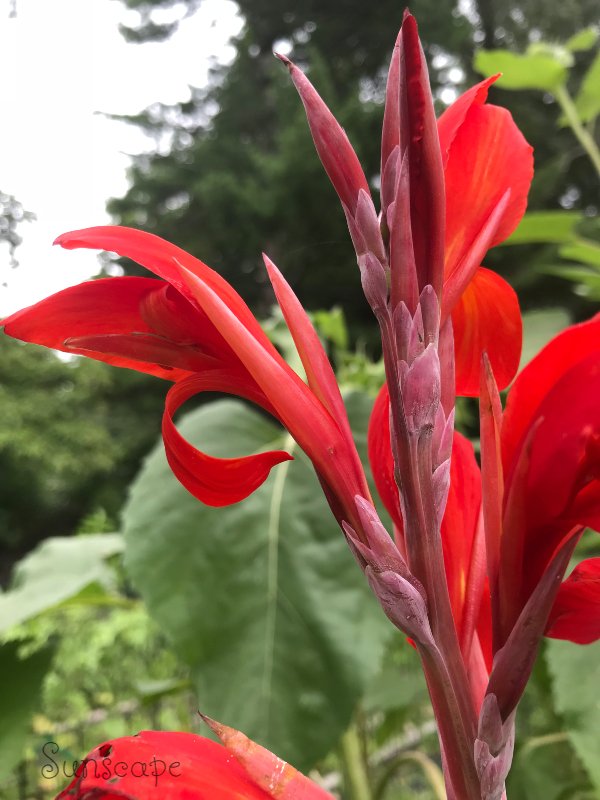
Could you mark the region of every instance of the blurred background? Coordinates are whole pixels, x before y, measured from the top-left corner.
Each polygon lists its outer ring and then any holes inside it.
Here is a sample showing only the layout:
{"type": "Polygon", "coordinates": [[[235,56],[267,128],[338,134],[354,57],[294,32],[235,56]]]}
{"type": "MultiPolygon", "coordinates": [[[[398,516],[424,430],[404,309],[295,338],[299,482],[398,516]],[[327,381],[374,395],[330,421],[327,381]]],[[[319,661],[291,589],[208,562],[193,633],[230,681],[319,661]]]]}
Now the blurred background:
{"type": "MultiPolygon", "coordinates": [[[[315,563],[318,539],[297,538],[289,553],[283,526],[278,582],[314,581],[310,613],[330,644],[300,666],[293,664],[298,640],[310,649],[315,643],[285,606],[285,598],[261,600],[258,628],[249,632],[242,609],[232,610],[231,596],[252,604],[270,568],[264,534],[271,496],[269,486],[231,512],[199,508],[169,476],[158,442],[166,384],[146,376],[0,338],[0,599],[0,798],[49,797],[66,782],[64,767],[101,739],[148,727],[198,729],[196,707],[241,728],[307,770],[316,768],[343,797],[356,798],[347,770],[354,751],[363,755],[378,789],[373,798],[441,797],[434,727],[414,654],[382,624],[332,527],[315,522],[339,564],[319,589],[317,566],[302,576],[297,562],[315,563]],[[287,624],[269,633],[273,653],[258,655],[273,608],[287,624]],[[261,708],[240,712],[262,668],[261,708]],[[221,631],[222,613],[232,615],[228,641],[243,642],[234,654],[221,631]],[[56,770],[41,751],[50,740],[60,746],[56,770]],[[323,611],[341,578],[345,602],[323,611]],[[277,709],[265,723],[264,702],[277,709]]],[[[369,405],[383,376],[370,309],[364,302],[342,211],[314,152],[300,101],[272,50],[284,51],[305,69],[349,135],[376,189],[386,69],[404,8],[388,0],[366,5],[356,0],[56,0],[0,0],[0,45],[3,52],[5,117],[0,136],[0,316],[92,275],[140,274],[139,267],[107,256],[51,250],[51,240],[62,231],[110,221],[149,230],[185,248],[219,271],[243,295],[284,353],[289,346],[262,269],[262,249],[278,264],[312,314],[348,392],[359,444],[363,444],[369,405]]],[[[565,324],[592,316],[600,298],[599,150],[600,66],[597,0],[417,0],[410,6],[419,23],[439,113],[483,74],[504,71],[489,100],[509,109],[536,153],[528,216],[508,243],[490,253],[485,263],[507,277],[519,294],[526,321],[525,361],[565,324]]],[[[521,739],[512,779],[510,798],[600,798],[598,647],[579,648],[552,641],[545,650],[520,715],[521,739]]],[[[189,436],[205,446],[209,424],[215,453],[231,437],[232,454],[250,451],[280,434],[247,408],[223,401],[198,408],[184,420],[189,436]]],[[[299,462],[289,476],[289,529],[314,501],[311,472],[299,462]]],[[[473,434],[474,408],[466,401],[460,408],[461,426],[473,434]]],[[[582,552],[597,553],[596,536],[585,536],[582,552]]]]}

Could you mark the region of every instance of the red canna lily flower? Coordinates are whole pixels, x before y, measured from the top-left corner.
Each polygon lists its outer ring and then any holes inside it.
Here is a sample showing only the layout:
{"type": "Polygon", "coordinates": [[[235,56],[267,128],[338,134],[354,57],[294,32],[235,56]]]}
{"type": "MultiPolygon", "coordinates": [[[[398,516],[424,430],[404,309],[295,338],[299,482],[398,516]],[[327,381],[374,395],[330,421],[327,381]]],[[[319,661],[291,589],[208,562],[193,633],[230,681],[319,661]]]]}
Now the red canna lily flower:
{"type": "Polygon", "coordinates": [[[284,451],[274,451],[231,459],[215,458],[195,449],[177,432],[172,416],[187,399],[203,390],[235,394],[256,403],[279,420],[311,458],[338,521],[355,519],[354,495],[368,496],[368,490],[335,376],[307,314],[275,265],[265,257],[267,271],[306,372],[308,386],[286,363],[269,340],[242,299],[226,281],[199,260],[154,235],[122,227],[98,227],[61,235],[55,242],[68,249],[84,247],[107,249],[136,261],[165,280],[137,277],[120,277],[92,281],[64,290],[3,320],[5,331],[9,336],[152,374],[175,382],[167,396],[162,428],[168,461],[181,483],[200,500],[215,507],[240,501],[263,483],[272,467],[292,457],[284,451]]]}
{"type": "MultiPolygon", "coordinates": [[[[532,148],[528,145],[507,110],[486,103],[488,89],[497,76],[485,80],[462,95],[441,115],[437,126],[445,184],[445,252],[442,322],[451,314],[455,339],[457,394],[471,396],[478,395],[481,354],[487,351],[501,389],[508,385],[517,371],[521,351],[522,325],[517,297],[507,282],[498,275],[480,266],[487,250],[507,238],[523,216],[533,172],[532,148]]],[[[391,216],[409,212],[394,208],[395,191],[405,172],[399,162],[398,135],[417,140],[429,126],[419,117],[429,105],[417,96],[428,81],[411,80],[412,94],[400,99],[398,85],[402,68],[401,48],[419,48],[415,20],[406,14],[390,66],[382,143],[381,184],[382,230],[392,228],[391,251],[395,247],[404,254],[414,246],[417,259],[422,253],[425,274],[440,253],[437,241],[444,222],[436,221],[443,207],[438,196],[444,189],[436,183],[435,146],[432,135],[422,145],[419,165],[410,165],[418,179],[406,184],[411,194],[411,213],[419,218],[414,220],[413,235],[421,238],[404,249],[402,242],[394,242],[391,216]],[[410,126],[414,115],[418,129],[411,133],[410,126]]],[[[366,179],[347,136],[305,75],[288,60],[284,58],[303,102],[318,154],[341,200],[359,259],[367,249],[382,260],[375,212],[366,179]]],[[[413,297],[418,297],[418,290],[413,286],[413,297]]],[[[403,276],[408,270],[404,258],[403,276]]],[[[435,285],[435,278],[423,281],[435,285]]]]}
{"type": "MultiPolygon", "coordinates": [[[[555,556],[564,547],[574,547],[586,527],[600,531],[600,326],[600,314],[591,320],[568,328],[550,342],[521,372],[510,391],[501,424],[502,472],[504,485],[502,535],[498,556],[498,593],[503,599],[498,608],[498,637],[503,640],[555,556]]],[[[547,625],[548,635],[585,644],[600,638],[600,559],[589,559],[578,566],[560,588],[547,625]]]]}
{"type": "Polygon", "coordinates": [[[148,800],[158,797],[168,800],[294,800],[301,797],[305,800],[333,800],[330,795],[288,764],[234,730],[210,721],[211,726],[222,740],[223,745],[190,733],[143,731],[134,736],[110,740],[93,749],[79,766],[71,783],[57,796],[56,800],[148,800]]]}

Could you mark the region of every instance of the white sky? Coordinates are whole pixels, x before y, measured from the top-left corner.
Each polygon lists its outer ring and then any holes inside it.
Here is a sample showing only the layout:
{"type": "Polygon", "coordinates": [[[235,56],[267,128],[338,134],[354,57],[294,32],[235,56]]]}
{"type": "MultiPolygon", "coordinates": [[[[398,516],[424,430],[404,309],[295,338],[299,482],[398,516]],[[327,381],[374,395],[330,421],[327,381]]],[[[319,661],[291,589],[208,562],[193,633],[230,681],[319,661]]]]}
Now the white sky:
{"type": "Polygon", "coordinates": [[[20,225],[23,244],[17,249],[18,269],[10,270],[7,246],[0,246],[0,282],[8,285],[0,288],[0,317],[97,273],[98,260],[92,251],[67,251],[50,246],[54,238],[63,231],[110,222],[104,207],[108,197],[123,195],[127,187],[125,171],[129,163],[128,154],[151,149],[151,142],[133,126],[103,118],[97,111],[120,114],[136,113],[154,102],[172,103],[189,98],[188,85],[204,86],[211,56],[223,61],[234,55],[226,43],[242,26],[232,0],[205,0],[196,15],[182,22],[177,33],[165,43],[127,44],[118,31],[118,22],[134,22],[138,16],[131,16],[117,0],[17,0],[17,18],[9,18],[10,0],[0,0],[0,52],[3,64],[2,107],[6,114],[0,125],[0,190],[16,196],[26,209],[35,213],[38,220],[20,225]]]}

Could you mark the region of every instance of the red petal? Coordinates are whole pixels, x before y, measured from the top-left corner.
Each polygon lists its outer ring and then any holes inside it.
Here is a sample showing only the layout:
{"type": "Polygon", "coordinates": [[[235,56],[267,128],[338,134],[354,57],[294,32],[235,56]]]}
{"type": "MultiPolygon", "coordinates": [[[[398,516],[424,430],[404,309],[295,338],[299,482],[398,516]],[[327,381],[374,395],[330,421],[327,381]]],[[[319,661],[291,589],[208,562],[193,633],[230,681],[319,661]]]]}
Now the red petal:
{"type": "Polygon", "coordinates": [[[456,393],[463,396],[477,396],[479,392],[480,368],[482,353],[486,352],[491,363],[499,388],[503,389],[510,383],[518,368],[522,344],[522,321],[516,293],[505,280],[495,273],[480,267],[452,312],[452,319],[455,341],[456,367],[456,393]]]}
{"type": "Polygon", "coordinates": [[[551,612],[546,631],[546,635],[552,638],[562,639],[581,644],[589,644],[600,639],[600,558],[593,558],[584,561],[577,565],[569,577],[562,583],[551,612]]]}
{"type": "Polygon", "coordinates": [[[487,570],[490,587],[490,594],[496,624],[499,611],[498,578],[501,553],[504,493],[504,480],[501,453],[502,404],[488,357],[484,355],[481,362],[480,415],[480,436],[483,513],[485,528],[487,570]]]}
{"type": "Polygon", "coordinates": [[[15,338],[71,353],[79,353],[117,366],[126,367],[172,380],[185,376],[197,364],[202,367],[206,360],[202,353],[187,348],[187,354],[161,337],[151,341],[156,331],[141,314],[141,308],[153,298],[162,297],[164,284],[153,279],[136,277],[103,279],[87,282],[60,292],[12,315],[3,321],[6,334],[15,338]],[[111,343],[113,347],[107,344],[107,337],[115,337],[111,343]],[[89,337],[80,343],[69,340],[89,337]]]}
{"type": "Polygon", "coordinates": [[[168,281],[183,295],[193,301],[193,295],[185,281],[186,273],[181,271],[178,265],[184,266],[186,270],[198,277],[212,289],[233,312],[253,336],[271,353],[276,352],[273,346],[246,304],[232,286],[217,273],[202,262],[180,248],[150,233],[121,226],[99,226],[66,233],[58,237],[54,243],[68,249],[87,248],[107,250],[131,259],[168,281]]]}
{"type": "Polygon", "coordinates": [[[290,765],[265,748],[252,741],[241,732],[217,722],[203,715],[205,721],[227,749],[236,757],[251,778],[277,800],[333,800],[333,796],[327,792],[290,765]]]}
{"type": "MultiPolygon", "coordinates": [[[[550,555],[561,535],[574,526],[596,525],[600,520],[600,461],[593,445],[600,431],[600,348],[566,371],[540,404],[536,417],[539,421],[531,451],[527,493],[523,501],[526,508],[529,532],[527,543],[530,560],[526,560],[528,572],[535,576],[535,562],[531,560],[534,553],[539,558],[550,555]]],[[[514,471],[507,475],[507,486],[518,478],[514,465],[510,465],[514,471]]]]}
{"type": "Polygon", "coordinates": [[[445,567],[454,620],[461,640],[466,600],[472,607],[471,634],[479,608],[485,573],[485,565],[476,581],[474,574],[469,574],[479,565],[473,564],[472,557],[481,504],[481,478],[472,445],[465,437],[455,431],[453,440],[450,489],[441,528],[445,567]],[[475,596],[467,598],[468,589],[475,596]]]}
{"type": "Polygon", "coordinates": [[[346,411],[333,370],[317,334],[306,312],[294,292],[277,267],[264,253],[263,259],[277,299],[303,365],[310,388],[341,426],[349,431],[346,411]]]}
{"type": "Polygon", "coordinates": [[[482,105],[486,101],[489,87],[498,79],[499,74],[484,80],[470,88],[454,101],[442,114],[438,120],[438,130],[444,168],[448,160],[450,148],[457,133],[463,124],[472,105],[482,105]]]}
{"type": "Polygon", "coordinates": [[[386,383],[384,384],[376,398],[371,414],[368,430],[368,455],[375,484],[379,495],[386,509],[397,527],[402,531],[403,525],[398,488],[394,478],[394,465],[391,447],[389,411],[389,395],[386,383]]]}
{"type": "Polygon", "coordinates": [[[469,249],[505,192],[510,189],[510,200],[491,244],[496,244],[504,240],[516,227],[524,213],[533,172],[532,150],[516,126],[509,112],[502,108],[484,104],[491,78],[471,90],[457,101],[459,107],[452,106],[439,120],[440,141],[443,152],[447,152],[445,171],[447,205],[446,214],[446,276],[450,277],[469,249]]]}
{"type": "Polygon", "coordinates": [[[144,731],[137,735],[111,740],[93,749],[79,768],[71,784],[58,795],[57,800],[154,800],[159,797],[171,800],[272,800],[273,795],[261,789],[223,746],[202,737],[187,733],[144,731]]]}
{"type": "Polygon", "coordinates": [[[564,373],[593,352],[600,353],[600,313],[591,320],[568,328],[548,343],[536,357],[521,371],[510,390],[504,415],[504,424],[502,442],[504,463],[508,466],[514,462],[516,451],[520,446],[529,428],[539,414],[539,406],[554,384],[562,377],[564,373]]]}
{"type": "Polygon", "coordinates": [[[172,417],[180,406],[192,396],[203,391],[215,391],[236,394],[252,401],[272,412],[270,405],[262,393],[246,374],[222,370],[213,370],[202,374],[194,375],[175,384],[167,394],[162,430],[168,462],[175,475],[185,488],[203,503],[212,506],[225,506],[241,501],[251,494],[266,480],[272,467],[287,460],[292,460],[292,456],[283,451],[273,451],[237,458],[219,458],[207,455],[194,447],[180,434],[173,422],[172,417]]]}
{"type": "Polygon", "coordinates": [[[362,495],[368,497],[369,492],[363,469],[356,451],[346,410],[335,375],[319,338],[306,312],[290,286],[276,266],[267,256],[263,254],[266,267],[278,301],[304,367],[310,388],[329,412],[332,418],[337,424],[347,444],[347,453],[352,460],[357,482],[363,486],[362,495]]]}

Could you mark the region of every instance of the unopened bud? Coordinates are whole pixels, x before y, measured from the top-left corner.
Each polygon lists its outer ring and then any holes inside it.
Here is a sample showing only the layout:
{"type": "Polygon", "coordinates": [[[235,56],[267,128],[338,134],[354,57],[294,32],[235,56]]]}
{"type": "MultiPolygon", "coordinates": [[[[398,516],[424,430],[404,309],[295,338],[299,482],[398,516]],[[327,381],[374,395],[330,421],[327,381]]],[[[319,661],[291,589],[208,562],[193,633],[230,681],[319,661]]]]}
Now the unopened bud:
{"type": "Polygon", "coordinates": [[[384,268],[380,261],[371,253],[367,252],[364,256],[359,257],[358,262],[360,270],[363,291],[368,302],[376,315],[384,310],[387,305],[388,290],[386,273],[384,268]]]}
{"type": "Polygon", "coordinates": [[[503,724],[496,696],[492,694],[487,694],[483,701],[480,713],[477,738],[474,744],[474,758],[476,770],[480,780],[482,800],[499,800],[503,797],[505,786],[505,781],[511,766],[513,754],[515,736],[514,711],[503,724]]]}
{"type": "Polygon", "coordinates": [[[427,646],[433,645],[433,638],[428,618],[426,604],[422,595],[414,585],[397,573],[390,571],[378,572],[370,566],[366,566],[365,573],[372,590],[378,599],[386,615],[394,625],[416,641],[427,646]]]}
{"type": "Polygon", "coordinates": [[[436,347],[431,343],[421,355],[416,358],[405,373],[401,383],[402,399],[409,432],[414,433],[420,433],[426,430],[433,431],[440,398],[440,366],[436,347]]]}
{"type": "Polygon", "coordinates": [[[378,216],[371,197],[362,187],[359,191],[358,200],[354,219],[356,227],[365,243],[366,249],[372,253],[383,264],[386,260],[386,255],[379,222],[378,216]]]}
{"type": "Polygon", "coordinates": [[[450,485],[450,472],[451,462],[449,457],[435,469],[432,476],[432,483],[435,509],[438,525],[441,525],[447,501],[450,485]]]}

